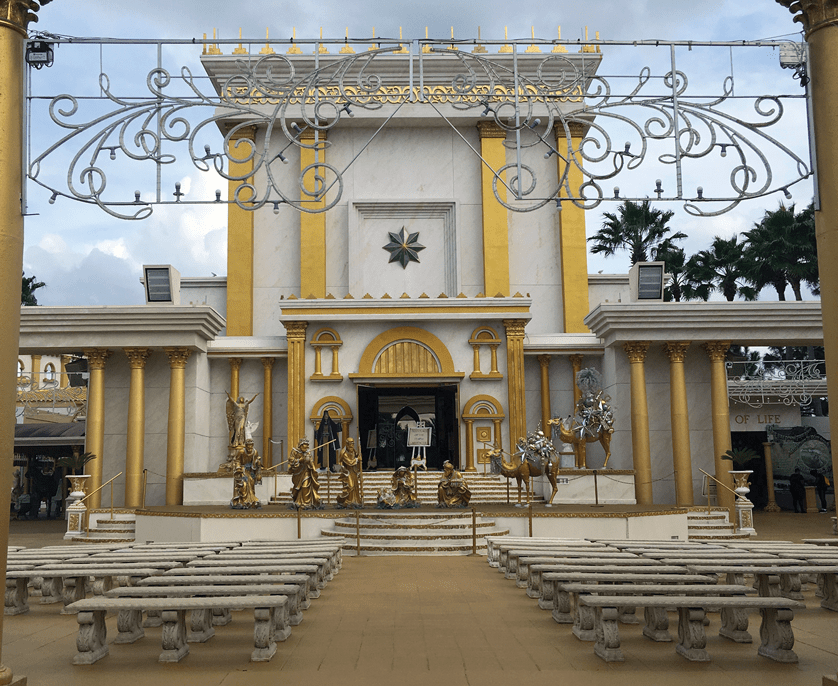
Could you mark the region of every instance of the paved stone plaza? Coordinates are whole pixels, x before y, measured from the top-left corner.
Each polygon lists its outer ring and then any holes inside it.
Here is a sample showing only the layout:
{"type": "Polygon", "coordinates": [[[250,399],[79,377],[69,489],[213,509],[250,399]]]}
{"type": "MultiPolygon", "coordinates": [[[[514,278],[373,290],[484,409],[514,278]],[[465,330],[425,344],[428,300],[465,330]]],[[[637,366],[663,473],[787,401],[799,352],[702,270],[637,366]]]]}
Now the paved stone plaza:
{"type": "MultiPolygon", "coordinates": [[[[640,626],[621,626],[625,664],[606,664],[594,655],[592,644],[578,641],[567,626],[560,625],[481,557],[345,557],[342,570],[318,598],[270,663],[256,664],[248,662],[254,637],[251,617],[236,619],[207,644],[190,644],[190,654],[180,664],[158,664],[160,629],[147,629],[146,638],[133,645],[111,645],[110,656],[92,666],[72,666],[77,628],[75,617],[59,616],[55,606],[33,604],[29,614],[4,618],[4,661],[32,684],[40,686],[83,684],[93,686],[129,683],[133,686],[164,683],[205,686],[296,682],[322,678],[327,683],[371,685],[395,680],[400,684],[509,684],[524,679],[537,683],[601,685],[619,683],[691,686],[820,685],[822,676],[838,671],[838,643],[835,639],[836,616],[820,608],[811,585],[805,595],[807,609],[796,614],[793,625],[799,665],[779,664],[757,656],[757,644],[738,645],[717,636],[718,615],[712,615],[706,642],[712,661],[706,664],[690,663],[676,655],[673,644],[655,644],[642,637],[640,626]]],[[[757,513],[758,540],[799,540],[830,535],[829,517],[823,514],[757,513]]],[[[10,544],[31,546],[59,544],[62,522],[12,522],[10,544]]],[[[109,642],[116,634],[116,617],[108,618],[109,642]]],[[[759,627],[759,615],[751,617],[752,630],[759,627]]]]}

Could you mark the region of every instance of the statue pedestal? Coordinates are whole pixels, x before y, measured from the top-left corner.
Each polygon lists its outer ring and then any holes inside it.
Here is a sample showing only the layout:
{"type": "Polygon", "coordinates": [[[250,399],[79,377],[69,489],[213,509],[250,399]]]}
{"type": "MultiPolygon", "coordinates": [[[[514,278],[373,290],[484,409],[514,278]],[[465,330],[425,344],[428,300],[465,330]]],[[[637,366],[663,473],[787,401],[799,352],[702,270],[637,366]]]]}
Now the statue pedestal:
{"type": "MultiPolygon", "coordinates": [[[[214,505],[229,505],[233,494],[233,476],[229,474],[220,475],[213,472],[207,473],[189,473],[184,475],[184,495],[183,504],[187,506],[214,505]]],[[[277,493],[289,492],[291,487],[291,476],[286,474],[266,475],[262,477],[262,483],[255,486],[255,495],[263,505],[268,504],[275,491],[275,480],[277,493]]]]}
{"type": "MultiPolygon", "coordinates": [[[[596,470],[596,488],[594,480],[594,470],[563,469],[559,470],[557,477],[558,490],[552,504],[594,504],[597,499],[594,491],[598,492],[598,503],[603,504],[636,504],[635,495],[635,470],[596,470]]],[[[546,476],[538,477],[536,488],[539,488],[545,499],[549,499],[552,488],[546,476]]]]}

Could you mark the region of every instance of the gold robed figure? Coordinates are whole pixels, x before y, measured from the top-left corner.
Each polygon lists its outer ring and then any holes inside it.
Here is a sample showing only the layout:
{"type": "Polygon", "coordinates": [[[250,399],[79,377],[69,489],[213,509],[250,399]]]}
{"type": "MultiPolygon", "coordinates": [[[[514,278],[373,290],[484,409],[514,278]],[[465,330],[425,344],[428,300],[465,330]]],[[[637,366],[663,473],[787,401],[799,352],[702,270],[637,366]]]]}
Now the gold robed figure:
{"type": "Polygon", "coordinates": [[[339,477],[343,489],[336,499],[339,508],[361,508],[363,504],[363,494],[361,488],[361,457],[355,447],[354,439],[350,436],[346,441],[346,445],[338,454],[337,460],[340,467],[339,477]]]}
{"type": "Polygon", "coordinates": [[[297,447],[291,449],[288,464],[288,468],[292,478],[291,496],[293,501],[293,506],[297,509],[322,509],[319,493],[320,486],[315,462],[312,453],[309,449],[309,439],[303,438],[299,442],[297,447]]]}
{"type": "Polygon", "coordinates": [[[450,508],[461,507],[466,507],[470,501],[471,493],[461,473],[454,469],[453,465],[450,461],[446,461],[443,465],[443,478],[439,481],[438,490],[438,507],[446,507],[450,508]]]}
{"type": "Polygon", "coordinates": [[[396,502],[400,507],[408,507],[413,506],[416,502],[416,496],[414,490],[413,477],[407,467],[400,467],[394,474],[392,478],[392,489],[396,502]]]}
{"type": "Polygon", "coordinates": [[[237,451],[233,463],[233,497],[230,503],[232,509],[251,509],[261,507],[261,503],[255,495],[255,486],[262,483],[262,460],[254,446],[253,439],[246,439],[244,447],[237,451]]]}

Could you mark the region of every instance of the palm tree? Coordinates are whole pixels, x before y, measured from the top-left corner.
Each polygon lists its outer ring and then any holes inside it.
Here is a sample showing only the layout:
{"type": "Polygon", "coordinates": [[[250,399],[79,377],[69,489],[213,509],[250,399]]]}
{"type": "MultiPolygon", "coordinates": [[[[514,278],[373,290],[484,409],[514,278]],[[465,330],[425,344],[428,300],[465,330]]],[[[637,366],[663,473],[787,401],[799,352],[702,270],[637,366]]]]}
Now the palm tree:
{"type": "Polygon", "coordinates": [[[38,303],[35,295],[35,291],[40,288],[45,287],[45,282],[37,282],[35,276],[27,277],[22,272],[22,281],[21,304],[27,306],[36,306],[38,303]]]}
{"type": "Polygon", "coordinates": [[[693,278],[685,252],[682,248],[669,245],[662,247],[658,247],[654,253],[654,260],[664,262],[666,266],[666,272],[670,277],[669,285],[665,288],[664,300],[677,302],[693,300],[708,300],[710,292],[710,288],[707,284],[697,283],[693,278]]]}
{"type": "Polygon", "coordinates": [[[748,281],[746,274],[749,270],[744,253],[744,243],[739,243],[736,236],[726,240],[716,235],[709,250],[700,251],[689,260],[687,267],[696,283],[721,293],[730,302],[738,295],[747,300],[757,300],[757,290],[747,285],[748,281]]]}
{"type": "Polygon", "coordinates": [[[795,216],[797,233],[805,247],[805,256],[803,274],[803,279],[809,287],[814,295],[820,295],[817,250],[817,241],[814,216],[814,202],[811,202],[807,207],[795,216]]]}
{"type": "Polygon", "coordinates": [[[655,250],[674,247],[673,241],[686,238],[686,234],[679,232],[669,235],[671,229],[667,224],[674,215],[672,211],[662,211],[652,207],[648,199],[638,203],[627,200],[618,208],[618,214],[604,213],[605,220],[600,230],[587,240],[594,243],[591,253],[602,253],[606,256],[614,255],[618,250],[629,250],[631,257],[631,264],[648,261],[648,257],[655,250]]]}
{"type": "Polygon", "coordinates": [[[767,210],[761,221],[756,224],[752,230],[742,234],[745,239],[745,258],[747,266],[746,276],[758,291],[767,285],[774,286],[780,300],[784,302],[786,285],[791,285],[796,300],[802,300],[801,283],[810,280],[817,282],[817,263],[814,230],[813,210],[795,214],[794,204],[787,207],[781,203],[776,211],[767,210]]]}

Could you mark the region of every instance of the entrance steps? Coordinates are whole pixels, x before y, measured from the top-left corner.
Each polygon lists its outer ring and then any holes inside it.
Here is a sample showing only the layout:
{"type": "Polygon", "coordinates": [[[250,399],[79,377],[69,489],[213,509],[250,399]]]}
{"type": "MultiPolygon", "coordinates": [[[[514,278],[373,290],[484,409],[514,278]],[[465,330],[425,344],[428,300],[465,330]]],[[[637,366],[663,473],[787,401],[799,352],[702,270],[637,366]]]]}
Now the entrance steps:
{"type": "MultiPolygon", "coordinates": [[[[388,555],[467,555],[472,552],[473,520],[471,511],[443,510],[436,512],[421,512],[376,510],[375,512],[359,512],[359,534],[361,555],[373,556],[388,555]]],[[[335,521],[333,528],[320,531],[324,538],[345,537],[344,555],[357,555],[356,524],[354,513],[347,517],[335,521]]],[[[497,527],[493,520],[476,516],[476,553],[486,555],[485,536],[509,535],[509,530],[497,527]]]]}
{"type": "Polygon", "coordinates": [[[749,538],[751,534],[745,533],[737,533],[734,523],[729,522],[727,508],[720,507],[700,508],[691,508],[687,515],[688,529],[688,540],[725,540],[749,538]]]}
{"type": "Polygon", "coordinates": [[[109,509],[92,510],[87,513],[91,523],[89,530],[84,535],[71,537],[72,542],[100,543],[108,543],[135,542],[136,515],[134,510],[122,509],[113,511],[113,515],[109,509]]]}
{"type": "MultiPolygon", "coordinates": [[[[462,472],[472,494],[470,504],[507,503],[507,480],[501,476],[479,472],[462,472]]],[[[389,470],[369,471],[363,473],[364,493],[364,503],[368,506],[376,506],[378,489],[391,488],[393,471],[389,470]]],[[[421,471],[417,471],[418,497],[422,504],[433,505],[437,503],[437,490],[439,481],[442,477],[442,471],[421,471]]],[[[341,491],[341,484],[337,473],[320,473],[320,498],[325,503],[333,504],[337,496],[341,491]]],[[[285,492],[269,499],[272,504],[289,505],[291,501],[290,493],[285,492]]],[[[517,487],[514,479],[509,485],[509,498],[512,503],[517,502],[517,487]]],[[[538,494],[532,498],[534,503],[545,503],[543,496],[538,494]]],[[[522,501],[526,498],[522,489],[522,501]]]]}

